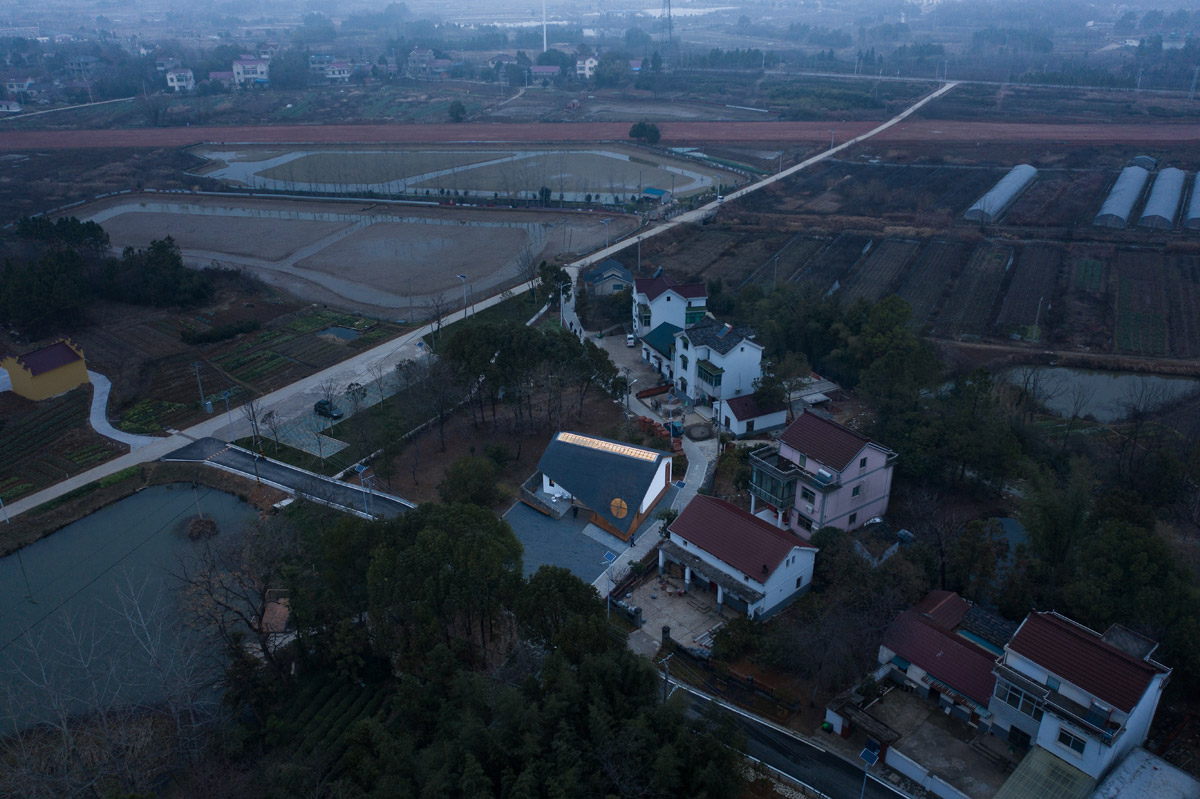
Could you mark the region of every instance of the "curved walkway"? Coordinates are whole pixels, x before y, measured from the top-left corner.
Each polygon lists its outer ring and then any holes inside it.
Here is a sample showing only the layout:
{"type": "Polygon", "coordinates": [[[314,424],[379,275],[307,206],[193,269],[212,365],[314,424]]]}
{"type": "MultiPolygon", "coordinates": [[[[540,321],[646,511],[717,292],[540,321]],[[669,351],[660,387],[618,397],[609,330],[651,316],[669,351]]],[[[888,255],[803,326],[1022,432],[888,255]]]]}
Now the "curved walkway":
{"type": "Polygon", "coordinates": [[[118,430],[109,423],[107,416],[107,404],[111,389],[111,381],[103,375],[88,369],[88,375],[94,387],[93,395],[90,409],[90,424],[98,434],[127,445],[133,450],[146,446],[161,440],[160,437],[147,436],[128,433],[118,430]]]}

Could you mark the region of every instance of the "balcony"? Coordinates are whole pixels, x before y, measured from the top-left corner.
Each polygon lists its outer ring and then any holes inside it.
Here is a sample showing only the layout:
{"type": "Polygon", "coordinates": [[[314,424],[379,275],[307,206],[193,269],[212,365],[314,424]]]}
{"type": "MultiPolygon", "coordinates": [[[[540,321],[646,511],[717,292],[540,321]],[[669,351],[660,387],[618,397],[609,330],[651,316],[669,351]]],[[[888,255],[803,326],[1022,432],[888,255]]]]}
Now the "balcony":
{"type": "Polygon", "coordinates": [[[749,458],[752,469],[752,475],[749,487],[750,492],[763,501],[777,508],[787,509],[794,506],[796,491],[796,485],[803,472],[793,463],[779,456],[777,446],[767,446],[751,452],[749,458]]]}
{"type": "Polygon", "coordinates": [[[1124,730],[1124,722],[1097,717],[1089,719],[1089,710],[1081,705],[1044,685],[1030,679],[1021,673],[998,661],[994,670],[997,676],[1035,698],[1044,713],[1049,713],[1065,721],[1106,746],[1113,746],[1124,730]]]}
{"type": "Polygon", "coordinates": [[[722,383],[723,368],[719,367],[707,360],[702,359],[697,362],[697,376],[700,381],[713,388],[720,388],[722,383]]]}

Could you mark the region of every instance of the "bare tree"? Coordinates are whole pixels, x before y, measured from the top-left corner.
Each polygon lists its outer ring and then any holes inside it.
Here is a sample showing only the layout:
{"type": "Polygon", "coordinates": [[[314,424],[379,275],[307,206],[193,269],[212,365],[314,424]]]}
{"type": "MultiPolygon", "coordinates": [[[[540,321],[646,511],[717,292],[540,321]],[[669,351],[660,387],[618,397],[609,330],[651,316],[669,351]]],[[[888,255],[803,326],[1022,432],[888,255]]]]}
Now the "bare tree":
{"type": "Polygon", "coordinates": [[[259,423],[261,412],[261,403],[259,398],[255,397],[250,397],[240,408],[241,413],[247,421],[251,431],[253,444],[254,448],[261,451],[261,440],[259,423]]]}
{"type": "Polygon", "coordinates": [[[275,443],[275,453],[278,454],[280,444],[279,439],[279,432],[282,422],[275,411],[271,410],[266,412],[261,419],[262,423],[266,425],[275,443]]]}
{"type": "Polygon", "coordinates": [[[444,292],[439,292],[429,298],[429,307],[431,315],[431,320],[435,326],[434,336],[433,337],[435,350],[440,340],[440,335],[443,322],[443,318],[449,311],[450,304],[444,292]]]}
{"type": "Polygon", "coordinates": [[[329,403],[331,410],[336,407],[336,400],[341,391],[341,385],[339,381],[334,378],[328,378],[318,383],[318,390],[323,400],[329,403]]]}
{"type": "Polygon", "coordinates": [[[1065,451],[1068,445],[1070,436],[1077,422],[1082,420],[1085,415],[1087,408],[1091,406],[1096,390],[1094,386],[1082,381],[1076,381],[1067,390],[1068,407],[1063,428],[1063,438],[1061,450],[1065,451]]]}
{"type": "Polygon", "coordinates": [[[533,294],[535,286],[540,277],[539,264],[536,260],[536,256],[531,246],[527,244],[520,250],[515,258],[518,274],[522,281],[530,291],[535,303],[536,299],[533,294]]]}

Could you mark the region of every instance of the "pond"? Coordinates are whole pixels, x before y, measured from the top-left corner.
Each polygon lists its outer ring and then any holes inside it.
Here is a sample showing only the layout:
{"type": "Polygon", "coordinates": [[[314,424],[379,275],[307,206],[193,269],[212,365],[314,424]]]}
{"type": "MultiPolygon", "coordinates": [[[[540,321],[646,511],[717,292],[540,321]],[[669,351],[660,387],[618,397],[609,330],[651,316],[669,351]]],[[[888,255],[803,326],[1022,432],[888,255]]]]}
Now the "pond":
{"type": "MultiPolygon", "coordinates": [[[[1099,371],[1060,367],[1039,367],[1037,379],[1043,405],[1053,414],[1067,419],[1076,414],[1081,418],[1089,416],[1102,423],[1115,422],[1127,417],[1131,406],[1142,406],[1152,410],[1178,400],[1200,393],[1200,381],[1194,378],[1161,376],[1124,372],[1099,371]]],[[[1028,369],[1016,368],[999,373],[999,379],[1019,385],[1028,369]]]]}
{"type": "Polygon", "coordinates": [[[22,675],[42,661],[53,664],[52,678],[60,686],[78,685],[85,677],[64,658],[68,628],[94,645],[97,656],[90,673],[121,673],[121,699],[135,701],[155,698],[152,680],[142,678],[145,665],[121,653],[131,652],[128,623],[122,624],[122,595],[137,594],[136,606],[146,614],[157,606],[167,615],[163,633],[177,643],[184,627],[171,621],[175,610],[168,572],[199,545],[188,538],[187,525],[199,509],[217,522],[218,537],[240,534],[257,514],[251,507],[231,494],[186,483],[148,488],[104,508],[0,560],[0,731],[28,722],[44,707],[46,692],[34,690],[22,675]],[[21,712],[10,717],[9,696],[14,697],[21,712]]]}
{"type": "Polygon", "coordinates": [[[320,331],[318,334],[322,336],[329,335],[345,341],[352,341],[362,336],[359,331],[344,327],[338,326],[333,326],[320,331]]]}

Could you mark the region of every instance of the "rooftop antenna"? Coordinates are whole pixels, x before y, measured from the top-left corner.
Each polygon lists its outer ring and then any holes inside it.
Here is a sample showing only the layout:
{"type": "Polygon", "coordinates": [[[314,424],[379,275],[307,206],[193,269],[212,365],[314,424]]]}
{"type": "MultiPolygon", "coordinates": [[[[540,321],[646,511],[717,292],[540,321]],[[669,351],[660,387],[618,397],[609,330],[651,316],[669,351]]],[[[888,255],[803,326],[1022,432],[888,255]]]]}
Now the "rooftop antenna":
{"type": "Polygon", "coordinates": [[[542,13],[543,31],[543,51],[544,53],[548,51],[547,36],[546,6],[545,0],[543,0],[542,7],[543,15],[542,13]]]}

